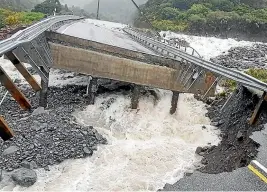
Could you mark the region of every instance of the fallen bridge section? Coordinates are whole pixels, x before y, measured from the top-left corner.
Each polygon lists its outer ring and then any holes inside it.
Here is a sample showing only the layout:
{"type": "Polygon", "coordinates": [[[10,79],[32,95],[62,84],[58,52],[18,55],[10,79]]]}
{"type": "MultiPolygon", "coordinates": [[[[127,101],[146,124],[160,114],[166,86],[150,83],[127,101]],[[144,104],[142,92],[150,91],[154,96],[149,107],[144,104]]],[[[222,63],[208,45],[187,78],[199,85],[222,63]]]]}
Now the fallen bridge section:
{"type": "Polygon", "coordinates": [[[82,39],[52,32],[47,32],[46,34],[51,50],[53,61],[53,68],[63,69],[90,75],[95,77],[106,78],[145,86],[149,86],[179,92],[195,93],[200,94],[206,94],[209,90],[209,95],[213,95],[215,93],[209,88],[214,81],[215,77],[211,78],[212,74],[208,73],[196,81],[194,77],[183,79],[186,80],[188,85],[191,85],[189,90],[184,84],[180,77],[182,76],[181,69],[181,62],[172,59],[140,52],[133,51],[109,45],[102,44],[97,42],[82,39]]]}

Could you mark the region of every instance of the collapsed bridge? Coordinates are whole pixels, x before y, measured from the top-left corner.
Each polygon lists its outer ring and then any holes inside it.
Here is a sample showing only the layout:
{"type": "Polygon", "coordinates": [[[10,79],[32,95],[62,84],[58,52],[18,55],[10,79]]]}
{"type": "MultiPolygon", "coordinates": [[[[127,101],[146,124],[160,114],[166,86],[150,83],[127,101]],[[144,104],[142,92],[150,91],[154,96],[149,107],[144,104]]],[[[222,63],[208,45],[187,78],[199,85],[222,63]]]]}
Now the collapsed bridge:
{"type": "MultiPolygon", "coordinates": [[[[138,102],[140,90],[140,86],[146,86],[170,90],[173,92],[170,113],[174,113],[176,110],[179,93],[190,93],[202,95],[203,98],[214,95],[215,88],[218,82],[223,79],[230,79],[235,81],[240,85],[262,91],[263,95],[251,119],[250,123],[254,123],[260,108],[261,104],[266,98],[267,84],[264,83],[246,74],[236,70],[227,68],[222,66],[202,59],[195,49],[188,47],[184,47],[175,42],[167,41],[163,39],[148,37],[130,28],[124,28],[124,33],[143,46],[152,51],[149,52],[132,50],[122,47],[80,38],[63,34],[58,32],[58,28],[68,23],[83,20],[83,18],[72,16],[56,16],[44,20],[14,35],[10,38],[4,41],[0,42],[0,55],[5,55],[13,64],[35,91],[40,93],[40,106],[47,107],[47,96],[50,68],[62,69],[80,73],[92,76],[89,87],[89,95],[90,103],[93,105],[97,89],[97,78],[103,78],[132,83],[133,85],[132,102],[131,107],[135,110],[138,106],[138,102]],[[36,81],[21,62],[29,63],[41,78],[41,85],[36,81]]],[[[31,104],[0,65],[0,80],[2,85],[6,88],[21,107],[23,109],[31,109],[31,104]]],[[[0,119],[0,135],[5,141],[14,135],[2,117],[0,119]]]]}

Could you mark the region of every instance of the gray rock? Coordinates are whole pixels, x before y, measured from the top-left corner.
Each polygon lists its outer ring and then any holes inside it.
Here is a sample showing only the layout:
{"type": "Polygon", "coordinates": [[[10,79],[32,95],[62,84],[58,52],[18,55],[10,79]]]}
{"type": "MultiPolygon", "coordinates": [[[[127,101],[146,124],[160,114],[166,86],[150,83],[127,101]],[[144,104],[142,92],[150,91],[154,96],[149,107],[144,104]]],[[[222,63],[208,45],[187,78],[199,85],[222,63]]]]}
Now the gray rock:
{"type": "Polygon", "coordinates": [[[244,137],[244,134],[240,131],[239,130],[236,137],[238,141],[243,141],[244,137]]]}
{"type": "Polygon", "coordinates": [[[90,157],[93,153],[93,151],[88,148],[89,147],[84,147],[83,149],[84,153],[88,154],[90,157]]]}
{"type": "Polygon", "coordinates": [[[212,121],[211,126],[218,126],[219,124],[219,122],[213,122],[212,121]]]}
{"type": "Polygon", "coordinates": [[[16,146],[11,146],[9,147],[3,151],[2,155],[4,156],[13,154],[14,153],[20,149],[16,146]]]}
{"type": "Polygon", "coordinates": [[[28,187],[34,184],[37,180],[37,176],[36,172],[30,169],[25,168],[21,168],[16,170],[12,173],[12,178],[15,183],[24,187],[28,187]]]}
{"type": "Polygon", "coordinates": [[[207,165],[208,164],[208,160],[205,158],[204,157],[201,161],[201,162],[203,165],[207,165]]]}
{"type": "Polygon", "coordinates": [[[83,135],[87,135],[89,133],[86,131],[81,131],[83,135]]]}
{"type": "Polygon", "coordinates": [[[220,125],[224,124],[224,120],[220,120],[218,123],[218,125],[220,125]]]}
{"type": "Polygon", "coordinates": [[[36,169],[37,168],[37,164],[33,161],[29,162],[25,160],[26,161],[24,161],[20,164],[22,168],[23,167],[29,169],[36,169]]]}
{"type": "Polygon", "coordinates": [[[196,151],[195,152],[196,154],[200,154],[198,153],[202,152],[203,148],[202,150],[202,147],[197,147],[196,151]]]}
{"type": "Polygon", "coordinates": [[[47,110],[46,112],[44,108],[45,107],[39,107],[33,111],[32,115],[35,115],[33,116],[43,114],[45,113],[48,114],[47,110]]]}

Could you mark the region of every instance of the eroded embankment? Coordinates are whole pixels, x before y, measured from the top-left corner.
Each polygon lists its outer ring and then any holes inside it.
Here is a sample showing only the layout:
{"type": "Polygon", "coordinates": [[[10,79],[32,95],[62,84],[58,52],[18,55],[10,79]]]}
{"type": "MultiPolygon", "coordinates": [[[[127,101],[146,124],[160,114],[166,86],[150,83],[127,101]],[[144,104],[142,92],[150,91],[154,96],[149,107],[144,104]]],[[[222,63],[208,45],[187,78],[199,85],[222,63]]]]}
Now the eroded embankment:
{"type": "Polygon", "coordinates": [[[256,95],[254,95],[245,88],[239,87],[237,91],[235,91],[233,96],[229,103],[226,106],[223,111],[221,111],[222,107],[226,100],[226,98],[218,98],[214,100],[208,109],[207,115],[211,120],[213,125],[217,125],[221,133],[221,137],[222,139],[219,145],[204,149],[199,149],[197,152],[204,156],[202,163],[206,165],[198,170],[202,172],[207,173],[216,173],[229,172],[241,167],[247,166],[250,162],[250,161],[256,157],[258,152],[259,144],[254,141],[250,138],[253,132],[261,130],[264,128],[264,125],[267,121],[266,104],[264,105],[258,121],[255,125],[251,125],[248,123],[251,116],[259,99],[256,95]]]}

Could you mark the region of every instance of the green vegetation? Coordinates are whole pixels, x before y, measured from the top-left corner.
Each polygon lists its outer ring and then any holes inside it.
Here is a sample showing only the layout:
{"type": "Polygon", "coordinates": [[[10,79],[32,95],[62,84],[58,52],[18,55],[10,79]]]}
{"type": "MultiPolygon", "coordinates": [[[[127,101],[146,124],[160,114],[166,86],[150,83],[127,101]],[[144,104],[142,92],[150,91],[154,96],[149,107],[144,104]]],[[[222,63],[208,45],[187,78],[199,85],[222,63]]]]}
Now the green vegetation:
{"type": "Polygon", "coordinates": [[[38,21],[44,17],[44,15],[43,13],[31,12],[19,12],[13,11],[6,9],[0,9],[0,28],[1,28],[7,25],[9,26],[26,25],[33,23],[34,21],[38,21]]]}
{"type": "Polygon", "coordinates": [[[267,83],[267,69],[248,69],[250,70],[246,71],[246,75],[247,74],[266,83],[267,83]]]}
{"type": "MultiPolygon", "coordinates": [[[[61,4],[59,0],[45,0],[45,1],[41,3],[36,5],[32,11],[35,12],[40,12],[46,14],[52,15],[54,11],[57,13],[58,13],[62,10],[63,6],[61,4]]],[[[68,10],[68,7],[67,8],[68,10]]]]}
{"type": "MultiPolygon", "coordinates": [[[[245,73],[263,82],[267,83],[267,69],[262,69],[252,68],[254,69],[250,69],[246,71],[245,72],[245,73]]],[[[237,85],[235,81],[227,79],[228,80],[225,80],[222,84],[222,86],[227,88],[228,90],[232,92],[233,91],[236,89],[237,85]]]]}
{"type": "Polygon", "coordinates": [[[236,89],[237,85],[237,83],[235,81],[228,79],[227,80],[226,79],[222,85],[224,87],[225,87],[232,92],[236,89]]]}
{"type": "MultiPolygon", "coordinates": [[[[260,31],[265,31],[267,22],[267,8],[263,7],[259,7],[259,3],[254,4],[249,1],[243,0],[148,0],[148,2],[144,5],[141,8],[146,17],[150,20],[157,29],[162,30],[184,31],[186,32],[215,34],[218,33],[222,33],[226,31],[230,31],[240,33],[254,34],[260,31]]],[[[135,22],[135,26],[141,26],[145,21],[143,16],[139,15],[135,22]]],[[[265,7],[266,3],[265,0],[259,0],[265,7]]]]}

